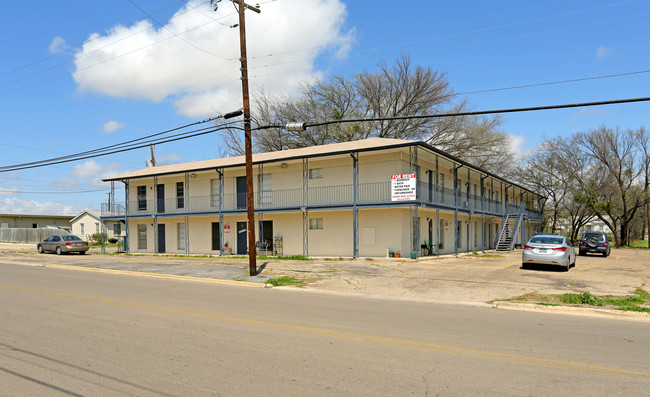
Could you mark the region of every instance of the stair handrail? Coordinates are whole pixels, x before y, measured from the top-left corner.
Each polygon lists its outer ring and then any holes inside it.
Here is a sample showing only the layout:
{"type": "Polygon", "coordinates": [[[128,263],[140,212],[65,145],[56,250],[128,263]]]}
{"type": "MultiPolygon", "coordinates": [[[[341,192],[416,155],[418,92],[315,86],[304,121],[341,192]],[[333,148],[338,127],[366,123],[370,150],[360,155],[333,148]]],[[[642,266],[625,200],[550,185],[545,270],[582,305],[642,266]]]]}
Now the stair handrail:
{"type": "MultiPolygon", "coordinates": [[[[513,236],[513,237],[510,243],[509,250],[513,250],[521,224],[523,219],[523,215],[525,210],[525,205],[526,204],[522,203],[517,214],[517,219],[515,225],[513,236]]],[[[522,242],[522,246],[523,244],[525,242],[522,242]]]]}

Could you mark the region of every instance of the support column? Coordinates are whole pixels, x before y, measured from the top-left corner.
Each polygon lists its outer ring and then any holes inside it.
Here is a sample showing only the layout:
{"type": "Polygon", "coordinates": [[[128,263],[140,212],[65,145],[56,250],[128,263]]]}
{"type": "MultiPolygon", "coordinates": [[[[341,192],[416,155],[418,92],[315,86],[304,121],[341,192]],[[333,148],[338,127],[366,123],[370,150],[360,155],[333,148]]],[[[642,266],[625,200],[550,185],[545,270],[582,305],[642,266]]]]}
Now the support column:
{"type": "Polygon", "coordinates": [[[440,238],[440,234],[441,230],[440,229],[440,224],[439,209],[436,209],[436,228],[435,230],[437,231],[436,238],[436,244],[435,249],[436,255],[440,255],[440,245],[441,243],[440,238]]]}
{"type": "Polygon", "coordinates": [[[455,207],[454,216],[454,252],[457,257],[459,252],[458,239],[458,231],[459,221],[458,217],[459,207],[459,190],[458,171],[463,165],[453,166],[454,188],[455,207]]]}
{"type": "Polygon", "coordinates": [[[353,160],[353,257],[356,258],[359,256],[359,250],[358,219],[357,196],[358,174],[358,153],[351,152],[350,155],[353,160]]]}
{"type": "Polygon", "coordinates": [[[303,254],[305,257],[309,257],[309,221],[308,210],[306,207],[302,207],[301,210],[302,215],[303,235],[303,254]]]}
{"type": "Polygon", "coordinates": [[[466,230],[467,235],[466,239],[467,247],[468,252],[472,251],[471,248],[471,232],[472,214],[473,212],[471,202],[471,196],[470,192],[471,184],[470,179],[471,175],[471,171],[468,167],[467,178],[467,182],[466,186],[467,190],[466,196],[466,200],[468,212],[468,218],[466,230]]]}
{"type": "Polygon", "coordinates": [[[189,231],[189,217],[186,215],[184,218],[185,239],[185,251],[186,255],[189,255],[190,253],[189,242],[190,244],[189,231]]]}
{"type": "Polygon", "coordinates": [[[482,252],[485,252],[485,190],[484,181],[489,176],[481,176],[480,179],[481,201],[481,248],[482,252]]]}
{"type": "Polygon", "coordinates": [[[126,253],[130,253],[129,234],[129,216],[128,218],[129,210],[129,186],[128,181],[123,181],[125,188],[125,226],[124,249],[126,253]]]}
{"type": "MultiPolygon", "coordinates": [[[[103,220],[101,220],[101,227],[100,231],[101,241],[101,253],[104,254],[105,252],[105,240],[106,228],[105,224],[103,220]]],[[[109,200],[109,210],[110,208],[110,198],[109,200]]]]}
{"type": "Polygon", "coordinates": [[[219,205],[218,209],[219,213],[219,242],[220,256],[224,256],[224,251],[223,232],[224,228],[223,219],[223,187],[224,180],[223,175],[223,169],[216,169],[219,176],[219,205]]]}

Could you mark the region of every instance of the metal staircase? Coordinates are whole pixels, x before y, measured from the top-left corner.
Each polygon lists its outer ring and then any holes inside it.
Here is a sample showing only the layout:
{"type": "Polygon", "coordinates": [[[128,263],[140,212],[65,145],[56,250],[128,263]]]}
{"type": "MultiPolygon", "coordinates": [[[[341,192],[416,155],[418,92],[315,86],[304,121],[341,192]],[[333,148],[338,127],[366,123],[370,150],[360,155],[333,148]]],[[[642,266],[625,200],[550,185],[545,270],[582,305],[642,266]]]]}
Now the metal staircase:
{"type": "Polygon", "coordinates": [[[512,250],[517,239],[517,235],[520,229],[524,213],[524,206],[522,205],[517,213],[507,214],[506,218],[500,230],[495,251],[510,251],[512,250]]]}

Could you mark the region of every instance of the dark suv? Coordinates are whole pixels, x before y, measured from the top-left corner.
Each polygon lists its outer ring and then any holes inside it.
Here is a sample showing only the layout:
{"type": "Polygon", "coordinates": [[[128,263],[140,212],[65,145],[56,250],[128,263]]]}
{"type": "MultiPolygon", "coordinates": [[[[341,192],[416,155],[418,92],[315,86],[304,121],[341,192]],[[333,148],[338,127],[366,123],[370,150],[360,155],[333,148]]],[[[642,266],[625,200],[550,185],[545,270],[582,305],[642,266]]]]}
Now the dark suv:
{"type": "Polygon", "coordinates": [[[601,254],[606,257],[610,255],[610,245],[604,232],[596,232],[590,231],[584,233],[579,243],[579,255],[583,256],[589,253],[597,253],[601,254]]]}

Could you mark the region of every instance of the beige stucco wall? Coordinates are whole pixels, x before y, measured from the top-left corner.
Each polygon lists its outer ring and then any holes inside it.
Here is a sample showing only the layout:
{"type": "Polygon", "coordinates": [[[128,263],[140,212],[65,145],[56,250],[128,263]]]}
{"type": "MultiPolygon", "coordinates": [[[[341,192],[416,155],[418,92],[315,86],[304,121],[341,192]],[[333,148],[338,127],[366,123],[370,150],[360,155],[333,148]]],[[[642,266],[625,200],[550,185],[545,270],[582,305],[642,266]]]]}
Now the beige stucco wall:
{"type": "Polygon", "coordinates": [[[10,215],[0,216],[0,224],[6,224],[8,228],[32,228],[35,223],[39,229],[48,226],[58,226],[69,227],[72,216],[65,218],[42,216],[22,216],[17,214],[15,215],[10,215]]]}
{"type": "MultiPolygon", "coordinates": [[[[398,252],[407,259],[411,254],[410,213],[408,207],[394,208],[359,209],[359,257],[385,257],[387,251],[398,252]]],[[[309,211],[307,216],[308,240],[308,255],[314,257],[351,257],[353,253],[353,222],[352,210],[309,211]],[[323,230],[309,230],[309,220],[319,218],[323,220],[323,230]]],[[[429,239],[427,218],[432,218],[433,234],[432,245],[438,242],[439,232],[442,236],[440,254],[454,253],[455,224],[453,212],[440,210],[436,221],[436,210],[420,208],[418,212],[419,224],[419,234],[416,250],[419,257],[422,253],[419,246],[429,239]]],[[[292,213],[263,213],[263,221],[272,221],[273,235],[282,237],[282,248],[279,253],[286,256],[303,254],[303,222],[302,213],[298,212],[292,213]]],[[[197,216],[188,218],[189,254],[219,255],[219,249],[212,250],[212,222],[219,222],[218,216],[197,216]]],[[[153,218],[147,219],[130,219],[129,224],[130,248],[131,252],[156,252],[153,218]],[[137,249],[137,224],[147,224],[147,249],[137,249]]],[[[459,252],[475,251],[481,250],[481,217],[461,213],[458,218],[461,233],[459,252]],[[471,241],[467,246],[467,221],[470,222],[469,237],[471,241]]],[[[185,217],[158,217],[157,224],[165,224],[165,247],[167,253],[185,254],[186,249],[178,249],[178,223],[185,223],[185,217]]],[[[237,223],[246,221],[246,214],[224,215],[224,224],[230,224],[230,232],[223,232],[223,241],[233,250],[225,254],[237,255],[237,223]]],[[[494,240],[498,233],[500,220],[496,218],[486,217],[486,249],[494,248],[494,240]]],[[[260,232],[258,228],[260,216],[256,214],[256,240],[260,240],[260,232]]],[[[532,224],[528,223],[526,231],[527,238],[533,234],[532,224]]]]}
{"type": "Polygon", "coordinates": [[[90,235],[101,232],[101,223],[99,220],[87,213],[86,213],[81,216],[75,219],[71,224],[72,229],[72,233],[82,238],[87,240],[90,235]],[[84,232],[81,231],[82,225],[84,226],[84,232]]]}

